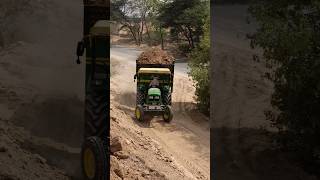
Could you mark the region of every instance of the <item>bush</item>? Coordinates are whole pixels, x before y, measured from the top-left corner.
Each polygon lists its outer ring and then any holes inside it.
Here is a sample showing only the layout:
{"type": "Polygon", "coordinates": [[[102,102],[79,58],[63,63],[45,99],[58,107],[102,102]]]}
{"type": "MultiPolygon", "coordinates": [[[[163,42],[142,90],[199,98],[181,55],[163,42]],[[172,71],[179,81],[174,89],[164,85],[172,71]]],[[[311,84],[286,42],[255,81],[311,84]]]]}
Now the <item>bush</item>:
{"type": "Polygon", "coordinates": [[[195,82],[196,91],[195,94],[197,97],[197,104],[200,111],[207,115],[209,115],[210,109],[210,82],[209,75],[210,69],[209,71],[208,63],[207,65],[195,66],[192,67],[190,74],[195,82]]]}
{"type": "Polygon", "coordinates": [[[250,36],[252,47],[260,46],[264,51],[264,57],[272,73],[271,79],[274,84],[274,91],[271,102],[275,110],[266,112],[266,117],[273,125],[279,129],[279,142],[286,147],[301,152],[304,157],[315,158],[319,158],[320,146],[320,79],[320,26],[319,22],[320,12],[320,4],[316,1],[299,1],[273,0],[269,1],[265,0],[258,0],[250,6],[249,11],[257,21],[260,26],[256,33],[250,36]]]}
{"type": "Polygon", "coordinates": [[[184,44],[179,44],[178,46],[178,50],[179,50],[181,54],[189,54],[191,51],[190,47],[188,43],[182,43],[184,44]]]}
{"type": "Polygon", "coordinates": [[[204,36],[201,41],[197,46],[196,48],[191,51],[190,55],[189,66],[191,70],[189,74],[193,79],[196,90],[195,95],[196,93],[198,106],[201,111],[207,115],[209,115],[210,109],[210,78],[209,74],[210,70],[210,38],[209,31],[210,33],[209,27],[210,23],[209,18],[207,18],[206,23],[204,27],[204,36]]]}

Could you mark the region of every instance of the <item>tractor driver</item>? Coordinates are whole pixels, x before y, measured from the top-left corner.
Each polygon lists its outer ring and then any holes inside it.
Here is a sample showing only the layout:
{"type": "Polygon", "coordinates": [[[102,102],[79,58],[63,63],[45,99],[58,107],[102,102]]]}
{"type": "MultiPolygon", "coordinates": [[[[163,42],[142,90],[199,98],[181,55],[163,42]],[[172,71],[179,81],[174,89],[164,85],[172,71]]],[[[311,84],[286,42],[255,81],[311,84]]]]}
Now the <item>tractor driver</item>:
{"type": "Polygon", "coordinates": [[[158,78],[159,77],[153,76],[153,80],[150,82],[149,87],[154,88],[155,88],[159,87],[159,83],[158,78]]]}

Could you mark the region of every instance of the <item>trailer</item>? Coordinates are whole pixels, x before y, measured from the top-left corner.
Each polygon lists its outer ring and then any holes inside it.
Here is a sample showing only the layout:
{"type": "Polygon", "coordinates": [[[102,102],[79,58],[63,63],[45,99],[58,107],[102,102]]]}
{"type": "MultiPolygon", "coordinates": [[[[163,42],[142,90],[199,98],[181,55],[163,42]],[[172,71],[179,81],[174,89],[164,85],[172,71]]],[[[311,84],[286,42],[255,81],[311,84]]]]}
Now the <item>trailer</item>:
{"type": "Polygon", "coordinates": [[[172,62],[164,64],[160,63],[141,63],[138,59],[136,62],[136,74],[134,75],[134,79],[137,83],[136,103],[135,116],[138,121],[143,121],[146,114],[153,115],[162,115],[164,122],[170,122],[173,118],[173,112],[171,107],[172,101],[173,84],[174,76],[174,59],[172,62]],[[151,85],[153,81],[157,82],[155,87],[151,85]]]}

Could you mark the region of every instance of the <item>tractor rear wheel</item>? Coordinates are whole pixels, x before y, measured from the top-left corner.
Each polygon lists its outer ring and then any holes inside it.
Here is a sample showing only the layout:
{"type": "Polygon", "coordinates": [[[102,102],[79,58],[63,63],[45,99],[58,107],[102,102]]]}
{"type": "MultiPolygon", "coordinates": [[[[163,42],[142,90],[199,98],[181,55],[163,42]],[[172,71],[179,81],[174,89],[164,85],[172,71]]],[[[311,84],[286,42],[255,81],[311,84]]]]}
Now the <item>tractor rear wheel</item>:
{"type": "Polygon", "coordinates": [[[167,105],[164,110],[163,115],[163,120],[168,123],[170,123],[173,118],[173,113],[171,107],[172,106],[167,105]]]}
{"type": "Polygon", "coordinates": [[[168,93],[164,96],[163,101],[164,105],[171,105],[172,98],[171,93],[168,93]]]}
{"type": "Polygon", "coordinates": [[[82,170],[84,177],[85,180],[107,180],[108,176],[108,171],[109,173],[108,166],[109,161],[108,159],[109,155],[106,153],[108,153],[107,148],[103,143],[103,141],[98,137],[97,137],[91,136],[93,137],[88,137],[85,141],[82,146],[81,154],[81,158],[82,170]]]}
{"type": "Polygon", "coordinates": [[[135,116],[138,121],[143,121],[144,117],[143,119],[144,115],[144,111],[142,106],[141,105],[137,105],[135,111],[135,116]]]}
{"type": "Polygon", "coordinates": [[[107,107],[109,101],[106,94],[93,91],[86,95],[85,106],[85,131],[84,129],[85,138],[92,136],[94,136],[103,137],[107,131],[107,127],[106,124],[108,119],[107,118],[107,114],[109,114],[105,111],[109,111],[107,107]]]}

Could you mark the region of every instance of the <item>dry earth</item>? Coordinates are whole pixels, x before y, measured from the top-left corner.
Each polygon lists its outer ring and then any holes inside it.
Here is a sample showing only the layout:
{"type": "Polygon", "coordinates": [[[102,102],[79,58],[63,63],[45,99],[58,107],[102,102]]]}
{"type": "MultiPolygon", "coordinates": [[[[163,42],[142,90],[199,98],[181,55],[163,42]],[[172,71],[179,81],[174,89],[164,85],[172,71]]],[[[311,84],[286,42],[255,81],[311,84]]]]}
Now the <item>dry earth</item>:
{"type": "Polygon", "coordinates": [[[76,42],[81,36],[81,4],[76,1],[29,1],[17,0],[9,1],[3,0],[0,4],[1,28],[2,42],[4,46],[0,50],[0,137],[0,145],[3,150],[0,154],[0,179],[79,179],[81,175],[79,159],[80,146],[82,141],[83,118],[81,112],[83,111],[84,71],[83,66],[76,66],[74,52],[76,42]],[[8,13],[3,16],[3,12],[8,13]]]}

